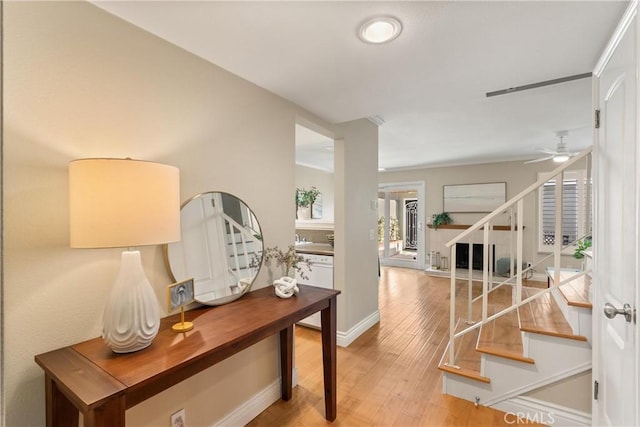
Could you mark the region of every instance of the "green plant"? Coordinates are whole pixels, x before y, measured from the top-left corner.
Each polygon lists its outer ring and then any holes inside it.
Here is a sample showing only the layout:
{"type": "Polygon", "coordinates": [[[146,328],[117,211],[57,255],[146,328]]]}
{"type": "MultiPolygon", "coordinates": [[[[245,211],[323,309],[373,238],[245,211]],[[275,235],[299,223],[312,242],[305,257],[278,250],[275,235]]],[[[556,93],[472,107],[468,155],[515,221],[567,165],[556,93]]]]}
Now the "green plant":
{"type": "Polygon", "coordinates": [[[576,248],[574,252],[574,256],[576,259],[580,259],[584,258],[584,251],[591,247],[592,245],[592,241],[591,236],[588,236],[583,239],[578,240],[576,243],[576,248]]]}
{"type": "Polygon", "coordinates": [[[272,260],[275,262],[276,266],[281,267],[285,276],[288,276],[292,269],[295,271],[304,279],[308,279],[306,271],[311,272],[311,264],[305,260],[303,256],[296,253],[294,245],[290,245],[285,252],[277,247],[265,248],[263,254],[263,259],[266,264],[270,264],[272,260]]]}
{"type": "Polygon", "coordinates": [[[438,214],[433,214],[432,219],[432,224],[434,229],[438,229],[441,225],[450,224],[452,223],[452,220],[447,212],[443,212],[438,214]]]}
{"type": "MultiPolygon", "coordinates": [[[[399,240],[400,238],[399,222],[397,218],[391,217],[389,221],[390,230],[389,231],[389,241],[399,240]]],[[[378,241],[382,242],[384,238],[384,231],[385,217],[381,216],[378,220],[378,241]]]]}
{"type": "Polygon", "coordinates": [[[295,198],[297,207],[310,207],[316,200],[320,192],[317,188],[313,186],[309,190],[297,188],[296,191],[296,196],[295,198]]]}

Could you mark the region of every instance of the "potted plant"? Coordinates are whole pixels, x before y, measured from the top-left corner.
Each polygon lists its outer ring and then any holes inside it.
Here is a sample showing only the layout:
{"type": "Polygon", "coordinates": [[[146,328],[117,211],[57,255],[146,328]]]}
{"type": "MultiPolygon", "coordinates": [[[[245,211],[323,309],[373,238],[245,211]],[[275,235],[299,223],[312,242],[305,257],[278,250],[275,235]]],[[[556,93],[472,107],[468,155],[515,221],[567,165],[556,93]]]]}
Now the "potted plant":
{"type": "Polygon", "coordinates": [[[574,257],[577,259],[583,259],[584,257],[584,251],[585,251],[592,246],[592,241],[591,236],[587,236],[583,239],[581,239],[576,242],[576,248],[574,252],[574,257]]]}
{"type": "Polygon", "coordinates": [[[447,212],[443,212],[438,214],[433,214],[432,219],[432,225],[434,229],[438,229],[441,225],[450,224],[452,223],[452,220],[447,212]]]}
{"type": "Polygon", "coordinates": [[[320,192],[315,186],[313,186],[308,190],[304,188],[297,188],[295,197],[296,203],[296,219],[309,219],[311,215],[310,215],[313,204],[316,200],[320,192]]]}

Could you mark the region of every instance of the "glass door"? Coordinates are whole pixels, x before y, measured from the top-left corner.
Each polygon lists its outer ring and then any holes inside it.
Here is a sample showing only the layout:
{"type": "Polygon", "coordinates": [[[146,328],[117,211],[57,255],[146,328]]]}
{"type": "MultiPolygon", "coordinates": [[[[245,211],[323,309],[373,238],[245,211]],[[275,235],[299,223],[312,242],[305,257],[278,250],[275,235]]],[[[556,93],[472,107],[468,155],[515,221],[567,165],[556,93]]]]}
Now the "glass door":
{"type": "Polygon", "coordinates": [[[378,201],[378,244],[381,264],[386,265],[422,269],[424,268],[424,242],[425,238],[424,223],[424,183],[404,183],[402,184],[384,184],[379,186],[378,201]]]}

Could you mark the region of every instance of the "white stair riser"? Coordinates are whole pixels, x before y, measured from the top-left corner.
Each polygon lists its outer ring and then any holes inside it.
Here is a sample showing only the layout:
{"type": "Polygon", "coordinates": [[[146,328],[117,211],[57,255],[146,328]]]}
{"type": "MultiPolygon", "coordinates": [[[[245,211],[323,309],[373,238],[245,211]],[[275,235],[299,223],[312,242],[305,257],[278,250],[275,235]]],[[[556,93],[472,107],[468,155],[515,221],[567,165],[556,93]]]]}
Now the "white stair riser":
{"type": "Polygon", "coordinates": [[[565,318],[573,330],[574,334],[585,336],[590,343],[592,340],[592,309],[570,305],[558,289],[552,291],[553,297],[560,308],[565,318]]]}

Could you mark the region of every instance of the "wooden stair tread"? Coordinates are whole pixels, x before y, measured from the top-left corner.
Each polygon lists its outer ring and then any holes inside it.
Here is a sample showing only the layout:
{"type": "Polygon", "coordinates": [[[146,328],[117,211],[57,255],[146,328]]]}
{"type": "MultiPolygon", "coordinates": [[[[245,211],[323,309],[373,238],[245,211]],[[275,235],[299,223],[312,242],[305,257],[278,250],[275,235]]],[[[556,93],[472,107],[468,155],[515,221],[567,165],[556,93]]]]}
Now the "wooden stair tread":
{"type": "MultiPolygon", "coordinates": [[[[520,322],[520,329],[524,331],[560,337],[582,341],[587,341],[586,337],[579,335],[575,335],[571,327],[566,320],[557,304],[549,293],[547,293],[519,308],[520,322]]],[[[523,287],[522,292],[523,299],[533,295],[536,291],[523,287]]]]}
{"type": "MultiPolygon", "coordinates": [[[[589,287],[590,281],[587,276],[583,276],[570,280],[572,276],[574,276],[580,273],[580,271],[572,270],[560,270],[560,282],[569,281],[558,288],[565,299],[570,306],[574,306],[588,308],[592,308],[592,305],[589,299],[589,287]]],[[[549,277],[549,284],[554,285],[554,279],[553,270],[548,273],[549,277]]]]}
{"type": "Polygon", "coordinates": [[[524,356],[524,351],[522,343],[522,336],[519,326],[518,313],[514,310],[482,326],[482,328],[478,342],[477,351],[482,353],[489,354],[523,362],[533,364],[536,362],[532,359],[524,356]]]}
{"type": "MultiPolygon", "coordinates": [[[[448,365],[448,348],[445,352],[444,358],[438,368],[442,370],[469,378],[484,382],[489,382],[488,378],[484,377],[480,374],[481,364],[481,356],[476,350],[479,333],[479,328],[477,328],[455,339],[455,366],[448,365]]],[[[456,325],[456,333],[464,329],[469,326],[460,318],[456,325]]]]}
{"type": "Polygon", "coordinates": [[[560,292],[567,301],[568,305],[592,309],[592,304],[589,300],[588,281],[586,276],[582,276],[571,281],[563,285],[558,288],[560,292]]]}
{"type": "Polygon", "coordinates": [[[478,371],[476,371],[461,367],[457,367],[451,366],[445,363],[438,365],[438,368],[440,370],[458,375],[475,380],[486,383],[490,383],[490,379],[481,375],[478,371]]]}
{"type": "MultiPolygon", "coordinates": [[[[481,359],[479,354],[475,352],[479,334],[479,327],[460,337],[456,338],[455,343],[455,365],[468,370],[477,372],[479,376],[481,366],[481,359]]],[[[464,322],[458,321],[458,324],[456,328],[456,332],[463,329],[467,326],[464,322]]]]}

